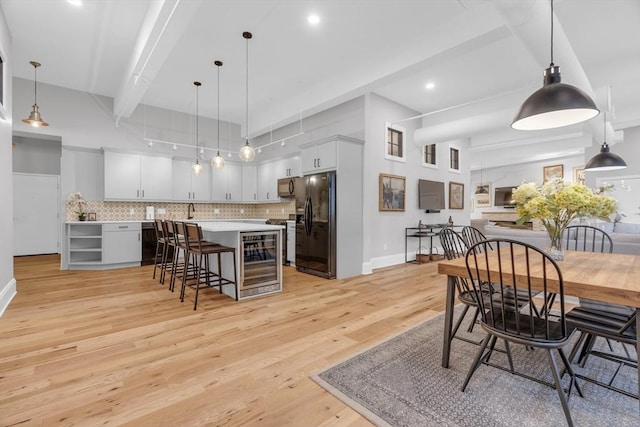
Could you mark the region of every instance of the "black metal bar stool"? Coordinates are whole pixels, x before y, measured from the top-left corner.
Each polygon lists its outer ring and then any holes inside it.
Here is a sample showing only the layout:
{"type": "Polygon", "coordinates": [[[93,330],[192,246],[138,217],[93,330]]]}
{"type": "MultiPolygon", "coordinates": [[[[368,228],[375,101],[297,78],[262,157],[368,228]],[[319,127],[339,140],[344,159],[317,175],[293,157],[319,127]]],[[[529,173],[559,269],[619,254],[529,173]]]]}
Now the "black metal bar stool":
{"type": "MultiPolygon", "coordinates": [[[[237,278],[236,249],[231,247],[221,245],[203,240],[201,227],[194,223],[185,223],[185,228],[186,256],[185,265],[188,265],[193,255],[193,262],[196,267],[195,282],[188,285],[195,289],[194,311],[197,309],[197,305],[199,290],[203,285],[207,287],[218,287],[221,294],[222,292],[222,286],[231,284],[235,286],[235,299],[238,300],[237,278]],[[231,253],[233,258],[233,281],[222,276],[222,272],[221,255],[225,253],[231,253]],[[209,261],[209,255],[217,255],[218,268],[217,274],[210,270],[209,261]],[[204,281],[203,278],[203,267],[204,269],[204,281]]],[[[181,301],[184,301],[185,292],[187,284],[187,274],[182,274],[181,301]]]]}

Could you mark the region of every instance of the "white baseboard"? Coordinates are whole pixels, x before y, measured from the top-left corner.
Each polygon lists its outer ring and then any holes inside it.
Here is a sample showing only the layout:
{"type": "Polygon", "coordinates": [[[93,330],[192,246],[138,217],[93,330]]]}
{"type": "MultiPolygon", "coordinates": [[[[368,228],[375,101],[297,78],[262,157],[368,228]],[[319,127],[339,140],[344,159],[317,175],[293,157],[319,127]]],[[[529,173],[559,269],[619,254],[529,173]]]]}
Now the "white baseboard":
{"type": "Polygon", "coordinates": [[[372,272],[371,262],[364,262],[362,266],[362,274],[365,275],[372,274],[373,270],[372,272]]]}
{"type": "Polygon", "coordinates": [[[381,268],[396,265],[405,263],[405,256],[403,252],[399,254],[388,255],[382,257],[372,258],[369,263],[372,270],[377,268],[381,268]]]}
{"type": "Polygon", "coordinates": [[[13,298],[17,294],[16,287],[16,281],[13,277],[2,289],[0,292],[0,317],[3,315],[6,309],[9,305],[13,298]]]}

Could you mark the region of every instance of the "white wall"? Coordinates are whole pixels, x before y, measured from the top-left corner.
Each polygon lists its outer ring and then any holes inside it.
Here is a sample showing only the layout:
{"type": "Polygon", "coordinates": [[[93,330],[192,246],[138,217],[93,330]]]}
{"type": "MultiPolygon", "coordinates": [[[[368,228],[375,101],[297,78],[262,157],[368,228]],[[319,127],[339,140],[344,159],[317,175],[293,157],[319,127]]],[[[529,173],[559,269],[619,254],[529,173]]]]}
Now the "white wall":
{"type": "MultiPolygon", "coordinates": [[[[418,226],[419,220],[426,224],[446,223],[450,215],[456,224],[469,224],[470,199],[469,194],[469,174],[468,141],[454,141],[450,142],[461,148],[461,173],[448,172],[448,143],[440,143],[437,148],[438,170],[422,166],[422,147],[416,146],[413,139],[414,131],[422,125],[420,119],[396,123],[406,129],[405,136],[406,163],[385,159],[386,129],[386,121],[391,123],[420,114],[415,111],[376,94],[372,93],[367,95],[364,176],[364,257],[365,263],[369,260],[371,269],[404,262],[405,228],[418,226]],[[425,179],[444,182],[448,199],[448,183],[452,181],[465,184],[465,201],[463,210],[443,210],[439,213],[428,214],[418,208],[418,179],[425,179]],[[406,196],[404,212],[379,212],[379,176],[380,172],[406,177],[406,196]]],[[[415,256],[418,241],[412,240],[409,244],[410,259],[415,256]]],[[[436,237],[433,242],[434,246],[440,246],[436,237]]],[[[428,243],[423,242],[422,246],[428,248],[428,243]]]]}
{"type": "MultiPolygon", "coordinates": [[[[13,109],[12,70],[12,63],[11,40],[7,23],[1,8],[0,9],[0,52],[4,60],[4,82],[0,82],[3,86],[4,100],[4,109],[7,115],[6,119],[0,118],[0,200],[3,200],[0,204],[0,315],[3,313],[16,292],[16,284],[13,274],[13,193],[12,162],[12,113],[13,109]]],[[[28,109],[24,110],[26,115],[31,108],[30,104],[28,109]]]]}
{"type": "Polygon", "coordinates": [[[12,151],[13,157],[13,172],[55,175],[60,175],[61,167],[61,146],[60,142],[46,139],[40,139],[16,136],[13,136],[13,143],[16,145],[12,151]]]}

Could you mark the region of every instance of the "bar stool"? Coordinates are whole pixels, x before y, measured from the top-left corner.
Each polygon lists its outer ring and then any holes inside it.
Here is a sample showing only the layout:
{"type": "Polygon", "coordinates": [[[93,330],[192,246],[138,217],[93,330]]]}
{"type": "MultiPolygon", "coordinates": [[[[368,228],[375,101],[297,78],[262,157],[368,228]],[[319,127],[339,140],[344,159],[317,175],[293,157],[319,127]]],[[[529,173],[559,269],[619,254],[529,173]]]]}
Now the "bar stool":
{"type": "MultiPolygon", "coordinates": [[[[195,283],[191,285],[195,290],[194,310],[197,310],[197,305],[199,290],[203,284],[209,287],[218,287],[221,294],[222,292],[222,286],[230,284],[235,285],[235,299],[238,299],[236,252],[235,248],[229,247],[206,241],[203,239],[201,227],[194,223],[184,223],[186,234],[186,253],[185,266],[189,264],[192,254],[194,264],[196,268],[195,283]],[[233,271],[234,277],[233,281],[223,277],[222,273],[221,254],[228,253],[232,254],[233,260],[233,271]],[[217,274],[210,271],[209,262],[209,255],[217,255],[218,266],[218,270],[217,274]],[[204,281],[202,280],[203,270],[204,263],[204,281]]],[[[187,284],[186,273],[182,275],[181,301],[184,301],[185,292],[187,284]]]]}
{"type": "Polygon", "coordinates": [[[173,221],[169,220],[162,220],[161,222],[162,232],[164,236],[165,240],[165,244],[162,256],[162,263],[160,279],[159,283],[164,285],[167,268],[172,272],[172,265],[169,264],[169,258],[173,256],[176,253],[173,232],[173,221]]]}
{"type": "Polygon", "coordinates": [[[188,248],[186,242],[185,222],[179,221],[173,221],[173,229],[172,238],[174,249],[171,266],[171,275],[169,289],[172,293],[175,288],[175,282],[178,275],[182,279],[183,277],[195,272],[195,266],[186,263],[189,257],[187,255],[188,248]],[[182,259],[180,256],[182,253],[182,259]]]}
{"type": "Polygon", "coordinates": [[[154,223],[156,235],[156,247],[154,259],[154,266],[152,279],[156,279],[156,269],[160,267],[161,273],[163,268],[162,259],[167,241],[166,237],[164,234],[162,224],[162,220],[156,219],[154,223]]]}

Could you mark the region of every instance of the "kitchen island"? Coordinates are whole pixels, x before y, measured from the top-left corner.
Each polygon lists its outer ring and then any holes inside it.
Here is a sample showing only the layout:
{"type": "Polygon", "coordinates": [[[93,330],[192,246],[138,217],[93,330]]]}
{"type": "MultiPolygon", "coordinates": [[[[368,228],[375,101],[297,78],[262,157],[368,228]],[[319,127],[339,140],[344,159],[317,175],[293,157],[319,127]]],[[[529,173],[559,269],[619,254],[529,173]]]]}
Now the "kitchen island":
{"type": "MultiPolygon", "coordinates": [[[[212,221],[197,221],[202,229],[204,239],[227,246],[235,248],[237,285],[224,285],[222,291],[236,300],[240,300],[265,295],[282,291],[282,232],[283,226],[242,222],[212,221]]],[[[231,257],[222,257],[222,270],[224,278],[233,279],[233,261],[231,257]]],[[[211,270],[217,273],[217,266],[212,258],[211,270]]]]}

